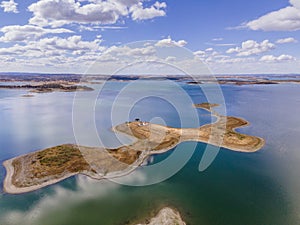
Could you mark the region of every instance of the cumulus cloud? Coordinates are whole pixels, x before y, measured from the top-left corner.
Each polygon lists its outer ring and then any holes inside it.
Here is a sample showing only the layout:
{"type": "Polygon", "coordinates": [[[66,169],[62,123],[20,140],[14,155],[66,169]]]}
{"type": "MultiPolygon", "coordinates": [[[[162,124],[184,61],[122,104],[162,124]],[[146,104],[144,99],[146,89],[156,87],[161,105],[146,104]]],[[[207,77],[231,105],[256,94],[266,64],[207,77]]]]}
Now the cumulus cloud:
{"type": "Polygon", "coordinates": [[[281,9],[274,11],[262,16],[259,18],[251,21],[244,24],[244,26],[253,30],[274,31],[295,31],[300,30],[300,1],[298,0],[290,0],[291,5],[281,9]]]}
{"type": "Polygon", "coordinates": [[[237,56],[246,56],[257,55],[271,50],[275,48],[275,45],[267,40],[265,40],[260,43],[257,42],[253,40],[248,40],[244,42],[243,42],[241,46],[242,47],[231,48],[226,51],[226,53],[231,54],[236,53],[237,56]]]}
{"type": "Polygon", "coordinates": [[[3,71],[18,71],[22,72],[26,71],[37,72],[43,71],[44,72],[54,73],[59,72],[82,73],[99,58],[99,54],[105,50],[105,47],[101,46],[101,39],[96,39],[92,41],[87,41],[82,39],[81,36],[75,35],[67,38],[55,37],[49,37],[40,39],[33,41],[27,41],[20,44],[16,44],[10,47],[4,47],[0,48],[0,59],[4,58],[9,59],[14,58],[14,62],[6,61],[7,62],[1,60],[3,71]]]}
{"type": "Polygon", "coordinates": [[[260,60],[262,62],[278,62],[289,61],[293,61],[297,60],[293,57],[294,56],[288,55],[283,54],[277,57],[272,55],[266,55],[261,57],[260,60]]]}
{"type": "Polygon", "coordinates": [[[181,40],[177,41],[171,39],[173,38],[169,37],[158,41],[156,44],[157,47],[172,47],[176,46],[180,47],[184,47],[187,43],[185,40],[181,40]]]}
{"type": "Polygon", "coordinates": [[[2,7],[5,13],[6,12],[18,13],[18,8],[17,10],[18,3],[14,2],[14,0],[10,0],[8,1],[2,1],[0,5],[1,9],[2,7]]]}
{"type": "Polygon", "coordinates": [[[224,63],[225,61],[230,59],[230,56],[226,55],[225,55],[220,52],[215,51],[213,48],[208,48],[204,50],[199,50],[195,52],[194,51],[194,55],[202,61],[208,64],[217,63],[224,63]]]}
{"type": "Polygon", "coordinates": [[[7,42],[14,41],[12,42],[20,41],[24,41],[33,40],[41,37],[44,35],[49,34],[72,33],[73,31],[66,29],[61,28],[57,29],[50,29],[42,28],[37,26],[29,25],[19,26],[21,25],[13,25],[11,26],[7,26],[0,28],[0,32],[4,33],[4,35],[0,37],[0,41],[3,42],[7,42]]]}
{"type": "Polygon", "coordinates": [[[15,44],[14,46],[6,48],[0,48],[0,55],[9,55],[24,56],[30,58],[34,57],[38,58],[39,57],[60,56],[64,56],[67,54],[77,55],[92,52],[97,53],[103,48],[99,46],[101,40],[97,39],[93,41],[83,41],[81,36],[75,35],[65,39],[60,37],[44,38],[37,41],[31,41],[23,45],[15,44]]]}
{"type": "Polygon", "coordinates": [[[75,22],[80,23],[90,23],[111,24],[115,23],[118,19],[120,15],[126,15],[126,8],[120,4],[114,4],[110,1],[103,2],[97,3],[90,3],[83,5],[79,2],[74,0],[41,0],[35,3],[34,3],[27,8],[35,15],[30,19],[30,23],[42,26],[48,26],[46,25],[57,26],[62,26],[62,25],[75,22]]]}
{"type": "Polygon", "coordinates": [[[295,38],[291,37],[287,38],[279,39],[275,42],[279,44],[293,43],[297,43],[298,42],[295,38]]]}
{"type": "Polygon", "coordinates": [[[135,57],[150,56],[155,54],[156,52],[155,48],[152,46],[143,47],[139,48],[132,48],[128,46],[120,46],[122,47],[117,46],[113,46],[109,48],[102,54],[105,55],[109,55],[117,57],[120,59],[123,57],[129,57],[127,56],[135,57]]]}
{"type": "Polygon", "coordinates": [[[81,36],[77,35],[75,35],[65,39],[63,38],[56,37],[48,38],[41,39],[39,42],[41,47],[53,49],[64,50],[72,51],[72,52],[81,50],[82,51],[95,51],[99,50],[99,44],[102,40],[97,39],[91,42],[87,41],[83,41],[81,36]]]}
{"type": "Polygon", "coordinates": [[[132,19],[135,20],[142,20],[151,19],[157,17],[165,16],[166,14],[165,9],[167,6],[165,2],[159,3],[161,2],[155,2],[152,6],[148,8],[144,8],[142,2],[141,2],[138,4],[133,5],[130,9],[130,11],[132,14],[132,19]]]}
{"type": "MultiPolygon", "coordinates": [[[[48,68],[66,72],[70,70],[78,72],[83,72],[90,66],[96,62],[101,64],[101,68],[106,72],[110,70],[110,64],[122,67],[136,62],[145,61],[154,61],[158,59],[155,43],[151,45],[135,46],[113,46],[108,48],[101,45],[101,36],[93,41],[86,41],[80,36],[74,35],[68,38],[54,37],[47,37],[32,41],[27,41],[20,44],[16,44],[11,47],[6,47],[0,48],[0,59],[9,59],[14,58],[19,68],[23,67],[28,69],[29,67],[37,69],[43,68],[46,64],[48,68]]],[[[4,65],[12,65],[8,63],[4,65]]]]}
{"type": "Polygon", "coordinates": [[[114,24],[122,17],[128,16],[131,14],[132,20],[145,20],[160,16],[164,16],[165,14],[166,3],[157,2],[149,8],[144,8],[141,0],[125,0],[89,1],[63,0],[39,0],[38,2],[32,4],[28,8],[33,14],[33,16],[29,22],[36,25],[43,26],[49,26],[57,27],[72,23],[87,24],[93,23],[94,24],[114,24]]]}

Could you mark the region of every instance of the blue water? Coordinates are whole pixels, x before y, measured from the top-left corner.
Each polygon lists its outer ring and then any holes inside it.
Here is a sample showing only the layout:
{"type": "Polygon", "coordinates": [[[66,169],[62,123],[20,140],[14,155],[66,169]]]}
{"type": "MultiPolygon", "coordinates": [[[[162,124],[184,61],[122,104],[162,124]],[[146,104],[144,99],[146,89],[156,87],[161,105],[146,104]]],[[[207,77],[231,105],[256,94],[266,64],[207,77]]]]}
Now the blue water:
{"type": "MultiPolygon", "coordinates": [[[[57,184],[29,193],[18,195],[0,194],[0,224],[50,224],[54,225],[75,224],[100,224],[107,225],[124,224],[128,221],[136,221],[163,206],[168,205],[176,207],[182,214],[188,224],[247,224],[251,225],[272,224],[298,224],[300,220],[300,154],[299,150],[300,142],[299,136],[300,130],[300,87],[295,84],[234,86],[226,85],[222,87],[228,115],[243,117],[252,124],[248,127],[238,129],[242,132],[263,137],[266,141],[266,146],[260,151],[252,154],[233,152],[225,149],[221,150],[209,168],[203,172],[198,171],[199,162],[207,145],[199,142],[192,157],[178,173],[161,183],[140,187],[126,186],[110,181],[94,181],[81,176],[71,178],[57,184]]],[[[72,117],[74,93],[56,93],[38,94],[31,98],[21,97],[23,90],[0,90],[0,161],[36,150],[63,143],[74,143],[79,140],[74,137],[72,117]]],[[[168,96],[176,94],[173,88],[160,84],[158,93],[139,100],[131,108],[126,116],[129,121],[137,117],[146,120],[152,120],[162,124],[177,127],[190,125],[196,127],[214,120],[205,110],[196,110],[199,121],[189,120],[189,113],[195,110],[188,102],[182,102],[184,108],[179,108],[165,100],[168,96]]],[[[94,121],[96,129],[104,144],[109,146],[117,143],[131,141],[123,136],[120,141],[110,130],[111,125],[115,123],[110,114],[114,100],[122,88],[126,87],[129,83],[109,82],[99,95],[95,93],[83,93],[75,97],[86,103],[91,96],[96,96],[94,110],[95,116],[94,121]]],[[[123,118],[122,111],[131,100],[142,95],[144,87],[120,96],[119,108],[115,112],[118,118],[123,118]]],[[[196,86],[179,83],[195,103],[206,101],[205,94],[196,86]]],[[[145,179],[146,165],[124,179],[128,180],[145,179]]],[[[169,152],[162,155],[155,156],[151,159],[150,166],[163,161],[175,152],[169,152]]],[[[93,146],[98,143],[89,132],[82,140],[93,146]]],[[[1,187],[5,174],[5,170],[1,165],[0,170],[1,187]]],[[[78,120],[79,128],[91,122],[82,117],[82,124],[78,120]]],[[[181,144],[183,149],[188,148],[188,144],[181,144]]],[[[188,150],[179,152],[183,156],[189,151],[188,150]]],[[[181,101],[181,96],[175,96],[177,100],[181,101]]],[[[82,107],[83,116],[87,109],[82,107]]]]}

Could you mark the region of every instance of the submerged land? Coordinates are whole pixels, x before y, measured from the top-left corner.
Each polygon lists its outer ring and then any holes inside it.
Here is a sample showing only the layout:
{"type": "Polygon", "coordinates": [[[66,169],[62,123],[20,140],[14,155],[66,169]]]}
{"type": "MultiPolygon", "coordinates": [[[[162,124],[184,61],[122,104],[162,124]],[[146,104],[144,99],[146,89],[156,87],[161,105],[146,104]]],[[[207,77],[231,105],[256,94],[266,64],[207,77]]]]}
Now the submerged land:
{"type": "Polygon", "coordinates": [[[165,207],[158,212],[157,215],[148,220],[144,223],[140,224],[135,224],[138,225],[186,225],[186,224],[182,219],[178,211],[169,207],[165,207]]]}
{"type": "Polygon", "coordinates": [[[217,117],[217,121],[211,124],[207,124],[197,128],[175,128],[147,122],[137,121],[123,123],[113,128],[113,132],[120,132],[130,136],[133,140],[131,144],[112,149],[101,147],[92,147],[80,146],[72,144],[65,144],[30,153],[8,160],[3,163],[7,171],[4,183],[4,190],[9,193],[22,193],[35,190],[60,181],[77,174],[83,174],[95,179],[111,178],[123,176],[131,172],[143,163],[150,155],[163,153],[172,149],[182,142],[191,141],[202,142],[226,148],[233,151],[244,152],[253,152],[257,151],[263,147],[264,141],[262,138],[236,132],[235,129],[249,124],[246,120],[236,117],[219,115],[213,109],[218,104],[202,103],[194,106],[211,112],[213,116],[217,117]]]}

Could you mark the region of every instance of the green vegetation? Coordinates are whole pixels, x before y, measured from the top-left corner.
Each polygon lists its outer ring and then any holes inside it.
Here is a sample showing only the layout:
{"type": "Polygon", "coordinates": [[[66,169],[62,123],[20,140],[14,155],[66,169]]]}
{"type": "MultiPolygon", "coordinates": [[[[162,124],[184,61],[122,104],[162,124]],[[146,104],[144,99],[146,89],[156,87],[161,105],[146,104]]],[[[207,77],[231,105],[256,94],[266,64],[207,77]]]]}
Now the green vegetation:
{"type": "Polygon", "coordinates": [[[246,138],[247,137],[243,134],[238,133],[233,131],[227,131],[226,134],[228,136],[235,136],[240,140],[242,140],[246,138]]]}
{"type": "Polygon", "coordinates": [[[47,167],[57,166],[59,167],[75,159],[82,157],[80,152],[78,148],[73,145],[61,145],[59,146],[47,149],[37,153],[37,158],[42,166],[49,166],[47,167]]]}

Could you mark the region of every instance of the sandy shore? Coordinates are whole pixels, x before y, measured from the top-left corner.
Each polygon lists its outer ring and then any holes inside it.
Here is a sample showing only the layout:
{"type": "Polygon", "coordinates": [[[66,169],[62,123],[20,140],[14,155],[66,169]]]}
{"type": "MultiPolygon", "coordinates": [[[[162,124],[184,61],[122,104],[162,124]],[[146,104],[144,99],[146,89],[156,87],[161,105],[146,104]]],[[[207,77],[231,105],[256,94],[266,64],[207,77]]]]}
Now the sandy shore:
{"type": "Polygon", "coordinates": [[[12,164],[12,163],[15,158],[12,159],[8,160],[7,160],[3,162],[3,166],[5,167],[6,171],[6,177],[5,177],[3,185],[4,185],[4,188],[3,188],[6,193],[15,194],[20,194],[33,191],[59,182],[65,179],[75,175],[79,173],[73,173],[67,174],[64,176],[58,179],[53,179],[43,183],[43,184],[31,186],[29,187],[16,187],[12,182],[13,179],[12,178],[14,174],[14,168],[12,164]]]}
{"type": "MultiPolygon", "coordinates": [[[[71,173],[65,173],[58,178],[51,177],[49,180],[42,183],[26,187],[18,187],[13,184],[13,178],[15,171],[13,164],[13,160],[21,158],[28,155],[19,156],[5,161],[2,163],[6,170],[6,175],[3,184],[3,188],[4,192],[12,194],[20,194],[29,192],[37,190],[42,188],[59,182],[75,175],[81,174],[97,180],[106,179],[112,179],[122,177],[127,175],[131,173],[138,167],[147,159],[149,155],[145,151],[134,163],[125,167],[125,169],[113,171],[106,174],[96,173],[89,171],[83,171],[71,173]]],[[[33,152],[28,154],[34,154],[33,152]]]]}

